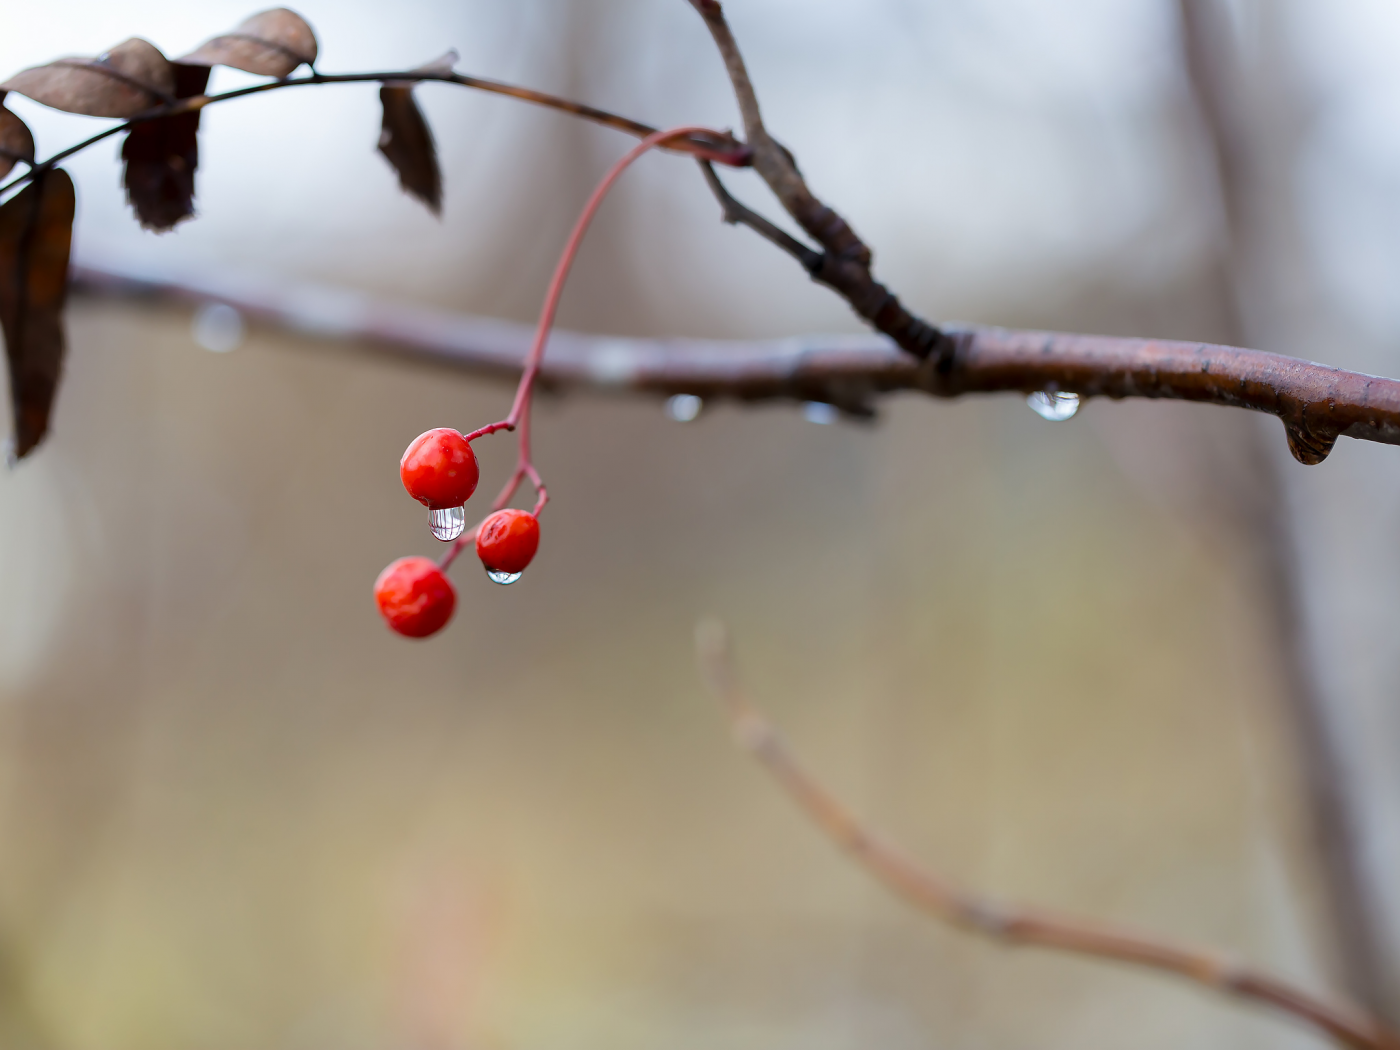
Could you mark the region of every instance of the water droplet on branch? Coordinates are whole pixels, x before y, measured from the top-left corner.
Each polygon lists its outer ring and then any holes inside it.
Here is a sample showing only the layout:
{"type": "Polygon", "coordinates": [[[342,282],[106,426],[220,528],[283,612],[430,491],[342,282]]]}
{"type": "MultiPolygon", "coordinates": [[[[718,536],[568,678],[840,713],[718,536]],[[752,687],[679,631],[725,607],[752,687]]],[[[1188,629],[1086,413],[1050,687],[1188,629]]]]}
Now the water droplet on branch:
{"type": "Polygon", "coordinates": [[[1037,391],[1027,398],[1027,405],[1040,416],[1049,421],[1064,421],[1074,417],[1080,406],[1079,394],[1070,393],[1037,391]]]}
{"type": "Polygon", "coordinates": [[[238,310],[226,303],[206,303],[198,309],[193,318],[192,334],[196,343],[209,351],[223,353],[236,349],[244,340],[245,328],[242,316],[238,310]]]}
{"type": "Polygon", "coordinates": [[[1306,465],[1316,465],[1321,463],[1332,451],[1338,436],[1337,432],[1322,427],[1311,427],[1298,423],[1284,422],[1289,449],[1295,459],[1306,465]]]}
{"type": "Polygon", "coordinates": [[[430,510],[430,529],[433,535],[438,539],[445,542],[454,540],[464,532],[466,519],[464,506],[459,506],[448,508],[430,510]]]}
{"type": "Polygon", "coordinates": [[[677,394],[667,399],[665,407],[667,413],[670,418],[679,422],[692,422],[700,415],[704,405],[703,399],[696,395],[690,394],[677,394]]]}
{"type": "Polygon", "coordinates": [[[517,572],[511,573],[487,568],[486,573],[489,579],[493,582],[502,585],[507,585],[512,584],[522,578],[523,572],[517,572]]]}

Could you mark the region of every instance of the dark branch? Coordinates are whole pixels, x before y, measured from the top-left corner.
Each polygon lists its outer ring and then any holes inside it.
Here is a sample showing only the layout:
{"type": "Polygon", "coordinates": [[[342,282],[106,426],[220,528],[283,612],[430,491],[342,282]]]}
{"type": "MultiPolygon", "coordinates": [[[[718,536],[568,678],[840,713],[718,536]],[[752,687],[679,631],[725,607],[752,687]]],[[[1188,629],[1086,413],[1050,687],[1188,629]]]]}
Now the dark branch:
{"type": "Polygon", "coordinates": [[[741,203],[729,193],[708,161],[700,161],[699,164],[709,186],[722,207],[724,222],[731,224],[740,224],[746,226],[798,260],[809,273],[815,276],[822,267],[823,256],[791,236],[764,217],[741,203]]]}
{"type": "Polygon", "coordinates": [[[874,279],[871,270],[872,253],[842,217],[816,197],[807,186],[790,153],[769,135],[762,120],[758,102],[738,46],[725,20],[719,0],[690,0],[708,26],[724,61],[741,113],[754,167],[792,217],[824,250],[820,267],[813,271],[814,278],[840,294],[858,315],[920,360],[936,353],[945,366],[952,348],[938,328],[911,314],[885,286],[874,279]]]}
{"type": "MultiPolygon", "coordinates": [[[[692,393],[709,399],[822,401],[856,415],[869,415],[876,395],[905,389],[947,398],[975,393],[1057,391],[1093,396],[1167,398],[1246,408],[1278,416],[1285,424],[1290,447],[1302,462],[1319,463],[1340,436],[1400,445],[1400,383],[1264,352],[1212,344],[960,326],[946,330],[952,351],[941,366],[936,358],[919,362],[880,336],[816,336],[759,342],[671,339],[651,340],[554,332],[539,380],[548,389],[591,388],[660,394],[692,393]]],[[[77,290],[126,296],[226,302],[261,321],[316,335],[356,340],[402,355],[504,378],[518,376],[533,334],[529,326],[377,301],[357,294],[267,281],[260,283],[142,277],[76,265],[72,271],[77,290]]]]}

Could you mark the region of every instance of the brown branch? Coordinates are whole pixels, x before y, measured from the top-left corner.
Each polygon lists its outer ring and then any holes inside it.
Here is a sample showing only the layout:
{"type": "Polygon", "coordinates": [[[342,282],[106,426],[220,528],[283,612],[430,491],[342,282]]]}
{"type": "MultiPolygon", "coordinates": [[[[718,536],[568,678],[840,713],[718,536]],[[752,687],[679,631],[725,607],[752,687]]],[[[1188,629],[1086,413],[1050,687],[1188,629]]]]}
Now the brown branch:
{"type": "MultiPolygon", "coordinates": [[[[1400,383],[1259,351],[1201,343],[1014,330],[984,326],[956,326],[946,331],[953,349],[943,370],[932,360],[917,362],[881,336],[812,336],[764,341],[624,338],[555,331],[539,379],[546,389],[589,388],[661,394],[689,393],[716,400],[827,402],[856,417],[870,415],[876,395],[897,391],[918,391],[943,398],[982,393],[1054,390],[1092,396],[1168,398],[1247,408],[1282,418],[1293,453],[1305,463],[1320,462],[1340,435],[1400,445],[1400,383]]],[[[322,337],[354,340],[403,356],[503,378],[519,376],[533,331],[530,326],[380,301],[358,293],[274,281],[149,277],[77,264],[72,271],[75,291],[124,297],[226,302],[262,322],[322,337]]]]}
{"type": "MultiPolygon", "coordinates": [[[[688,0],[706,22],[725,64],[742,116],[753,165],[791,216],[825,249],[818,267],[807,266],[813,277],[845,298],[857,314],[922,361],[937,349],[935,375],[921,370],[920,388],[946,396],[980,389],[1055,389],[1088,395],[1173,397],[1246,407],[1277,414],[1284,422],[1290,451],[1303,464],[1321,463],[1340,434],[1397,443],[1394,386],[1385,381],[1355,376],[1273,355],[1194,344],[1024,333],[990,333],[978,328],[944,332],[914,316],[870,273],[871,253],[845,220],[810,192],[791,155],[765,129],[755,91],[719,0],[688,0]],[[1353,403],[1338,413],[1340,399],[1353,403]]],[[[745,216],[736,220],[732,201],[712,172],[707,175],[729,221],[742,221],[807,263],[802,255],[745,216]]]]}
{"type": "Polygon", "coordinates": [[[810,274],[815,275],[823,264],[823,255],[806,246],[761,215],[744,205],[731,195],[719,178],[710,162],[702,160],[698,162],[709,187],[721,206],[723,219],[728,224],[746,226],[795,258],[810,274]]]}
{"type": "Polygon", "coordinates": [[[704,677],[725,705],[734,737],[769,771],[809,819],[868,873],[915,907],[958,928],[1013,945],[1031,945],[1127,963],[1181,977],[1230,996],[1265,1005],[1321,1029],[1343,1045],[1364,1050],[1397,1050],[1400,1038],[1369,1017],[1321,999],[1281,979],[1234,962],[1217,952],[1183,945],[1114,926],[1037,909],[1016,907],[975,894],[909,858],[902,850],[873,833],[800,764],[777,731],[742,693],[732,667],[725,628],[717,621],[705,621],[697,629],[697,647],[704,677]]]}
{"type": "Polygon", "coordinates": [[[739,106],[754,167],[790,215],[824,250],[820,267],[812,271],[813,278],[839,293],[859,316],[894,340],[897,345],[921,360],[936,352],[944,364],[951,347],[939,329],[910,313],[886,287],[874,279],[871,270],[872,253],[843,218],[811,193],[789,152],[770,136],[762,121],[759,105],[742,57],[717,0],[689,0],[708,26],[725,64],[739,106]]]}

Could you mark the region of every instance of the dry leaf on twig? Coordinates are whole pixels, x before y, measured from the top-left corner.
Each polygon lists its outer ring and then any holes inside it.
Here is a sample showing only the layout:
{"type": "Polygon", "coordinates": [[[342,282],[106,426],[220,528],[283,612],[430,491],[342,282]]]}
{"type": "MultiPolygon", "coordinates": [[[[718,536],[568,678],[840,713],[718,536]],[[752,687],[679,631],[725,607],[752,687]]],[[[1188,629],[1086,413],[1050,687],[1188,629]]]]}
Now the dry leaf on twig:
{"type": "Polygon", "coordinates": [[[318,51],[316,37],[310,25],[299,15],[285,8],[275,8],[255,14],[244,21],[232,32],[214,37],[193,52],[181,58],[181,62],[207,66],[219,64],[257,74],[281,78],[288,76],[301,64],[313,65],[318,51]]]}
{"type": "Polygon", "coordinates": [[[404,84],[384,84],[380,90],[383,116],[378,148],[396,170],[402,190],[422,201],[436,216],[441,214],[441,178],[432,134],[413,96],[412,88],[404,84]]]}
{"type": "MultiPolygon", "coordinates": [[[[22,120],[12,112],[0,105],[0,179],[8,174],[19,160],[32,164],[34,160],[35,146],[32,134],[22,120]]],[[[0,104],[6,92],[0,90],[0,104]]]]}
{"type": "MultiPolygon", "coordinates": [[[[441,176],[432,133],[412,94],[414,82],[385,82],[380,91],[383,113],[382,126],[378,147],[398,173],[401,188],[424,203],[436,215],[441,215],[441,176]]],[[[460,56],[455,49],[450,49],[440,57],[415,68],[413,72],[450,75],[460,56]]]]}
{"type": "Polygon", "coordinates": [[[14,424],[14,455],[23,457],[44,438],[61,373],[64,351],[62,312],[66,293],[75,197],[72,180],[63,169],[48,169],[0,208],[0,324],[5,336],[14,424]]]}
{"type": "MultiPolygon", "coordinates": [[[[163,233],[194,214],[195,173],[198,162],[197,135],[201,113],[197,111],[165,117],[134,125],[123,143],[122,156],[124,162],[123,181],[127,198],[143,227],[163,233]]],[[[175,98],[195,97],[204,93],[210,73],[209,66],[173,63],[175,98]]]]}
{"type": "Polygon", "coordinates": [[[55,109],[100,117],[129,118],[172,99],[175,85],[171,66],[158,49],[143,39],[133,37],[95,59],[78,57],[66,58],[22,71],[1,85],[0,89],[14,91],[55,109]]]}

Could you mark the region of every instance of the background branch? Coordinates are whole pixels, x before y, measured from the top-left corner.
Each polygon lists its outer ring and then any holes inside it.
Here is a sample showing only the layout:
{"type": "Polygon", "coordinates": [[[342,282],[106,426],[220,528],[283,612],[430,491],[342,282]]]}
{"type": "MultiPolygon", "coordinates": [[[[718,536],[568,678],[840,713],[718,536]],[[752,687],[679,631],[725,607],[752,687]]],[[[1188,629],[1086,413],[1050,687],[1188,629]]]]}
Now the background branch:
{"type": "MultiPolygon", "coordinates": [[[[1362,837],[1347,772],[1353,760],[1347,756],[1312,662],[1294,521],[1279,464],[1264,446],[1265,435],[1252,427],[1237,435],[1251,465],[1254,484],[1226,483],[1222,498],[1235,500],[1249,529],[1242,546],[1248,553],[1242,563],[1251,563],[1273,631],[1282,687],[1302,777],[1311,843],[1317,857],[1332,936],[1344,987],[1374,1014],[1395,1025],[1400,1016],[1384,991],[1385,955],[1375,891],[1366,878],[1362,837]]],[[[1250,91],[1241,52],[1232,32],[1230,13],[1219,0],[1178,0],[1183,64],[1219,206],[1219,269],[1226,313],[1221,334],[1231,342],[1256,342],[1260,315],[1271,305],[1266,282],[1254,270],[1263,217],[1256,202],[1264,196],[1259,175],[1266,163],[1257,154],[1256,128],[1270,123],[1256,112],[1258,98],[1276,96],[1276,91],[1250,91]]]]}
{"type": "MultiPolygon", "coordinates": [[[[877,395],[897,391],[917,391],[944,398],[980,393],[1056,390],[1091,396],[1167,398],[1246,408],[1280,417],[1295,456],[1305,463],[1321,462],[1339,435],[1400,445],[1400,383],[1259,351],[1204,343],[1083,335],[958,325],[945,330],[952,349],[945,362],[917,361],[881,336],[813,336],[765,341],[624,338],[555,331],[539,377],[545,389],[590,388],[660,394],[692,393],[708,399],[822,401],[858,417],[872,414],[877,395]]],[[[76,292],[138,298],[226,302],[258,320],[317,336],[354,340],[387,352],[503,378],[518,378],[533,332],[525,325],[379,301],[358,293],[263,279],[168,277],[78,265],[71,270],[76,292]]]]}
{"type": "Polygon", "coordinates": [[[705,621],[697,629],[697,650],[706,682],[724,703],[736,741],[762,763],[809,819],[861,867],[913,906],[958,928],[1014,945],[1033,945],[1127,963],[1178,976],[1230,996],[1272,1008],[1321,1029],[1343,1045],[1368,1050],[1397,1050],[1400,1039],[1370,1018],[1322,1000],[1274,976],[1238,964],[1213,951],[1181,945],[1117,927],[1052,912],[1015,907],[974,894],[936,872],[917,864],[899,849],[872,832],[799,763],[777,731],[742,693],[733,670],[724,626],[716,621],[705,621]]]}

